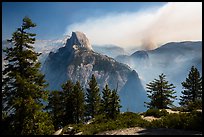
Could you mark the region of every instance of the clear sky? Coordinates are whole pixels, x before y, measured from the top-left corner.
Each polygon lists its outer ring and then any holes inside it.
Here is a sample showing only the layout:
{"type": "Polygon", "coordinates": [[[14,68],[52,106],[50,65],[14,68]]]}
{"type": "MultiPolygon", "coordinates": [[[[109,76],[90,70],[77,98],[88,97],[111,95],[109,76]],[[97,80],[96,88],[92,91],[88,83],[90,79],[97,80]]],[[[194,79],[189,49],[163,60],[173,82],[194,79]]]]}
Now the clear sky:
{"type": "Polygon", "coordinates": [[[37,33],[37,38],[44,39],[54,39],[62,37],[66,30],[67,26],[88,19],[86,18],[101,16],[111,13],[122,12],[135,12],[144,8],[155,6],[159,6],[164,5],[164,2],[2,2],[2,22],[3,34],[2,38],[3,40],[11,37],[11,35],[16,29],[16,28],[20,26],[22,22],[22,18],[25,16],[29,16],[32,20],[37,26],[34,31],[37,33]]]}

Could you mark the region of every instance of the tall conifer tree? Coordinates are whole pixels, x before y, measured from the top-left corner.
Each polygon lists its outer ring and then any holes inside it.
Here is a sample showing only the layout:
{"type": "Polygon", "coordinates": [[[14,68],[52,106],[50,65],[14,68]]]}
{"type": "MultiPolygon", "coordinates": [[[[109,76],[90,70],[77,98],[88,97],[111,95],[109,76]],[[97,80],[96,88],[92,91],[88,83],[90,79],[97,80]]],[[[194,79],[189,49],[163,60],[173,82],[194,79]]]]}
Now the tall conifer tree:
{"type": "Polygon", "coordinates": [[[49,100],[48,106],[46,106],[46,108],[50,114],[53,120],[53,123],[56,131],[60,126],[62,126],[64,114],[63,109],[64,111],[63,106],[64,108],[62,97],[62,92],[55,90],[56,91],[52,91],[49,95],[48,102],[49,100]]]}
{"type": "Polygon", "coordinates": [[[178,103],[182,106],[186,107],[191,104],[193,105],[194,103],[194,107],[202,107],[202,77],[200,75],[199,71],[193,66],[192,66],[187,78],[185,79],[187,80],[181,83],[184,89],[181,93],[184,94],[181,96],[180,103],[178,103]]]}
{"type": "Polygon", "coordinates": [[[175,88],[176,87],[172,84],[168,84],[168,80],[167,82],[165,79],[166,76],[162,73],[163,74],[159,75],[159,79],[154,79],[154,81],[153,81],[148,84],[147,85],[147,92],[149,93],[148,96],[150,98],[150,102],[145,102],[147,105],[147,107],[152,108],[163,109],[168,108],[168,107],[173,105],[173,100],[171,100],[176,98],[177,97],[172,95],[176,93],[173,88],[175,88]]]}
{"type": "Polygon", "coordinates": [[[121,108],[119,96],[117,93],[117,90],[115,89],[113,89],[111,94],[110,107],[111,105],[110,112],[110,116],[109,117],[113,119],[117,118],[116,117],[120,112],[120,108],[121,108]]]}
{"type": "Polygon", "coordinates": [[[94,75],[93,74],[89,83],[89,88],[87,88],[86,99],[86,104],[87,114],[91,116],[92,116],[92,118],[99,113],[100,105],[100,94],[99,87],[98,87],[96,79],[94,75]]]}
{"type": "Polygon", "coordinates": [[[63,117],[64,121],[63,119],[63,124],[64,126],[70,123],[74,123],[74,115],[73,111],[74,113],[73,103],[74,83],[70,80],[69,80],[64,84],[62,84],[62,90],[63,88],[62,95],[62,104],[61,104],[63,107],[64,116],[63,117]]]}
{"type": "Polygon", "coordinates": [[[84,92],[78,80],[74,86],[73,93],[71,97],[72,97],[72,101],[73,105],[72,103],[73,110],[74,122],[78,124],[79,123],[83,121],[84,120],[85,108],[85,97],[84,92]]]}
{"type": "Polygon", "coordinates": [[[111,91],[108,86],[107,83],[103,89],[102,93],[101,108],[100,110],[102,114],[103,112],[104,114],[109,115],[110,111],[111,107],[110,109],[111,97],[111,91]]]}
{"type": "Polygon", "coordinates": [[[12,40],[7,40],[14,46],[8,47],[4,50],[6,56],[5,60],[8,62],[5,66],[3,73],[2,87],[3,101],[2,105],[3,110],[10,119],[10,125],[12,128],[14,134],[28,135],[37,134],[51,134],[53,129],[53,125],[52,125],[48,114],[42,111],[45,106],[43,105],[43,101],[47,101],[48,93],[45,89],[47,85],[45,82],[44,77],[39,70],[41,64],[38,61],[38,57],[40,54],[35,52],[32,44],[34,44],[36,34],[28,32],[30,29],[36,26],[31,20],[30,18],[26,17],[23,20],[22,26],[15,31],[12,36],[12,40]]]}

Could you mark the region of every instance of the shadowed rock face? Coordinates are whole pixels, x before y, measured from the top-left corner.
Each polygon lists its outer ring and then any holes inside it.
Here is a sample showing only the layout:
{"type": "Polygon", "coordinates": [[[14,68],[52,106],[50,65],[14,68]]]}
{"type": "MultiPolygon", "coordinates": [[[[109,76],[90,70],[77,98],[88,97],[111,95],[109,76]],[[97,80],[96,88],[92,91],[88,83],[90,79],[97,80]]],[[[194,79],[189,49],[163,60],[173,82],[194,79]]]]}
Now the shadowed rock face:
{"type": "Polygon", "coordinates": [[[111,58],[107,56],[94,52],[91,47],[88,40],[84,34],[80,32],[73,32],[71,37],[68,39],[65,47],[59,48],[58,52],[54,53],[50,53],[44,65],[42,70],[45,74],[45,78],[50,84],[49,89],[60,89],[62,83],[66,82],[69,79],[75,82],[80,79],[82,86],[86,87],[89,80],[93,73],[96,77],[98,81],[101,90],[107,82],[111,88],[116,88],[118,82],[118,90],[124,85],[127,80],[127,76],[131,71],[128,66],[118,62],[111,58]]]}
{"type": "MultiPolygon", "coordinates": [[[[118,62],[112,58],[98,53],[93,51],[91,46],[88,40],[84,34],[80,32],[73,32],[71,37],[67,41],[66,46],[58,49],[57,53],[50,53],[43,66],[42,71],[45,75],[45,78],[49,84],[48,90],[61,90],[61,85],[68,80],[75,82],[79,80],[85,91],[88,86],[88,83],[93,73],[97,80],[101,92],[107,82],[108,86],[112,89],[117,88],[119,93],[121,89],[123,89],[122,93],[126,92],[130,95],[132,93],[134,97],[138,93],[142,92],[140,87],[142,86],[139,78],[137,72],[133,71],[126,65],[118,62]],[[128,80],[128,84],[132,82],[137,85],[138,85],[137,89],[133,92],[132,88],[127,86],[123,87],[128,80]]],[[[134,111],[134,109],[129,109],[130,111],[134,111]]],[[[127,108],[122,109],[127,111],[127,108]]],[[[134,103],[135,107],[138,105],[134,103]]]]}
{"type": "Polygon", "coordinates": [[[128,79],[126,83],[123,87],[119,93],[121,101],[121,105],[124,107],[120,110],[124,112],[126,111],[135,112],[143,112],[147,110],[146,106],[145,108],[143,103],[147,101],[147,97],[146,92],[141,83],[140,78],[139,80],[138,75],[134,69],[130,74],[129,73],[128,79]]]}

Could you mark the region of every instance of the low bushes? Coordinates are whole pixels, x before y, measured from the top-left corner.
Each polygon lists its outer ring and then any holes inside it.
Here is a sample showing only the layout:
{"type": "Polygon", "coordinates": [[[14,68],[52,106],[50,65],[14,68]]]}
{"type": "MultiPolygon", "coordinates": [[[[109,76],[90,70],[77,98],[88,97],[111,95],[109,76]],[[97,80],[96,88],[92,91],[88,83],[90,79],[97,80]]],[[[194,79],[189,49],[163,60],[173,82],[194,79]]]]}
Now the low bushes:
{"type": "Polygon", "coordinates": [[[148,109],[144,114],[144,116],[153,116],[158,118],[162,116],[165,116],[169,113],[164,109],[160,109],[162,110],[156,109],[148,109]]]}
{"type": "MultiPolygon", "coordinates": [[[[146,110],[148,111],[143,114],[150,116],[148,115],[160,117],[162,119],[154,120],[152,122],[142,119],[140,115],[136,113],[128,112],[122,113],[124,114],[119,114],[115,120],[109,119],[107,119],[104,115],[100,115],[96,116],[92,123],[85,125],[87,124],[68,125],[74,127],[74,133],[83,132],[83,135],[91,135],[96,134],[100,132],[111,130],[115,130],[120,129],[133,127],[154,128],[168,128],[181,129],[192,130],[201,131],[202,127],[202,112],[194,111],[193,111],[189,113],[167,114],[169,113],[165,110],[146,110]]],[[[66,126],[63,131],[64,133],[66,130],[66,126]]]]}
{"type": "Polygon", "coordinates": [[[181,129],[192,130],[201,131],[202,129],[202,112],[193,111],[189,113],[170,114],[165,116],[158,120],[153,120],[149,126],[149,127],[156,128],[168,128],[181,129]]]}
{"type": "MultiPolygon", "coordinates": [[[[100,132],[106,131],[119,129],[126,128],[135,127],[137,126],[142,127],[146,127],[149,123],[149,122],[141,118],[142,117],[138,114],[130,112],[126,112],[122,114],[119,114],[117,118],[114,120],[106,118],[104,115],[100,115],[96,116],[92,123],[87,125],[81,124],[73,125],[69,125],[71,126],[75,127],[74,128],[75,133],[79,132],[83,132],[83,135],[91,135],[96,134],[100,132]]],[[[63,132],[66,132],[68,126],[65,128],[64,128],[63,132]]]]}

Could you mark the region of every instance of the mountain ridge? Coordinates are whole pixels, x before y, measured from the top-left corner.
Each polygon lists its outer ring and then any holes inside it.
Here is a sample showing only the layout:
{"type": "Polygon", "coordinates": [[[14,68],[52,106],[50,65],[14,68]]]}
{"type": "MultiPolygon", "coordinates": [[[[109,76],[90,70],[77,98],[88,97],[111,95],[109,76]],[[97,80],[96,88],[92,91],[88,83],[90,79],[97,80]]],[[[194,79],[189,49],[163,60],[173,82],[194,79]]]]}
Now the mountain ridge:
{"type": "MultiPolygon", "coordinates": [[[[93,51],[87,43],[82,43],[77,41],[78,37],[72,36],[67,41],[66,46],[58,49],[56,53],[50,53],[48,57],[43,66],[42,71],[45,75],[46,81],[50,84],[48,88],[50,90],[61,90],[61,84],[65,83],[68,79],[75,83],[78,79],[85,90],[88,86],[88,83],[93,73],[95,76],[101,92],[107,83],[112,90],[117,88],[119,93],[126,92],[131,93],[132,89],[128,89],[129,87],[125,88],[122,92],[121,90],[128,80],[130,82],[133,78],[129,78],[131,73],[135,73],[130,77],[133,77],[138,86],[142,87],[140,80],[136,71],[132,70],[130,67],[125,64],[118,62],[112,58],[93,51]]],[[[123,102],[121,104],[126,111],[125,101],[128,101],[127,98],[123,98],[123,102]]],[[[130,111],[138,111],[131,108],[130,111]]],[[[146,93],[142,91],[145,97],[146,93]]],[[[81,39],[81,41],[87,41],[82,39],[81,39]]],[[[134,98],[130,100],[133,102],[134,98]]],[[[140,88],[138,90],[144,90],[140,88]]],[[[137,89],[134,89],[138,93],[137,89]]],[[[86,37],[83,38],[87,39],[86,37]]]]}
{"type": "Polygon", "coordinates": [[[173,42],[167,43],[154,50],[144,51],[146,52],[143,56],[146,54],[149,56],[145,58],[141,58],[138,53],[140,52],[136,51],[132,55],[128,56],[119,56],[115,58],[118,61],[122,63],[127,64],[134,70],[136,70],[140,77],[142,81],[144,87],[146,87],[146,84],[158,77],[161,73],[163,73],[167,76],[167,80],[175,85],[176,94],[178,98],[179,99],[175,100],[175,105],[178,105],[180,94],[181,96],[182,87],[181,82],[185,80],[188,74],[191,67],[194,66],[198,69],[202,76],[202,41],[184,41],[180,42],[173,42]],[[137,56],[131,56],[135,54],[137,54],[137,56]]]}

